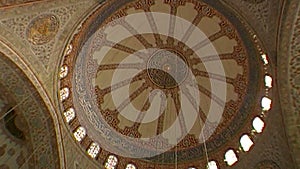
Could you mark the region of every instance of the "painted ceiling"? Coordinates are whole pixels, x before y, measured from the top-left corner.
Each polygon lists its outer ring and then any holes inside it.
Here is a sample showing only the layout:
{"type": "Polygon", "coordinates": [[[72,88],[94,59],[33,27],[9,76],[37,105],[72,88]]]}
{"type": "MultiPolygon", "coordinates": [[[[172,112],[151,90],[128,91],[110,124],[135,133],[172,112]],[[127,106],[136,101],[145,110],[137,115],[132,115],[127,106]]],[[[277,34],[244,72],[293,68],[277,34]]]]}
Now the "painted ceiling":
{"type": "Polygon", "coordinates": [[[65,117],[76,139],[87,150],[92,142],[100,148],[92,157],[101,159],[101,153],[115,154],[122,161],[131,161],[138,167],[145,168],[155,166],[155,168],[198,167],[206,166],[207,159],[216,160],[221,167],[225,166],[223,154],[234,146],[239,145],[240,133],[250,133],[252,120],[257,116],[262,116],[261,103],[263,96],[272,97],[272,90],[265,86],[263,82],[264,76],[273,73],[264,57],[265,53],[255,35],[240,22],[239,18],[229,17],[231,13],[224,13],[222,4],[214,2],[214,8],[208,2],[192,1],[114,1],[106,2],[100,7],[84,22],[79,33],[74,36],[66,50],[66,55],[61,66],[60,97],[65,117]]]}
{"type": "Polygon", "coordinates": [[[139,0],[106,1],[90,0],[79,1],[31,0],[11,1],[0,1],[0,46],[1,58],[0,90],[2,94],[0,98],[1,115],[0,124],[0,168],[30,168],[34,167],[47,168],[103,168],[107,169],[164,168],[196,169],[201,168],[217,169],[230,168],[296,168],[300,148],[297,111],[299,91],[298,53],[297,48],[300,4],[297,0],[139,0]],[[6,119],[11,112],[16,113],[8,124],[6,119]],[[24,134],[20,135],[10,131],[11,127],[24,134]]]}

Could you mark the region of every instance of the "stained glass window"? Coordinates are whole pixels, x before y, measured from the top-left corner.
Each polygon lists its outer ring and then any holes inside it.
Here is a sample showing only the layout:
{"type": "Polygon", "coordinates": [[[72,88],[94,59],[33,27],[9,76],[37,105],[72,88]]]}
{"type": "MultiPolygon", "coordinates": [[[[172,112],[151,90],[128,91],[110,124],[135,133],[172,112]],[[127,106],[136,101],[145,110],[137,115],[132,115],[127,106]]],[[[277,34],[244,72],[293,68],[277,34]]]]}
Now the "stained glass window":
{"type": "Polygon", "coordinates": [[[100,150],[100,147],[97,143],[93,142],[90,146],[87,152],[88,154],[89,155],[93,158],[95,158],[98,154],[100,150]]]}
{"type": "Polygon", "coordinates": [[[117,157],[113,155],[110,155],[107,160],[105,164],[106,169],[115,169],[116,165],[117,165],[118,161],[117,157]]]}
{"type": "Polygon", "coordinates": [[[64,112],[65,119],[67,123],[71,122],[75,117],[75,110],[72,108],[70,108],[64,112]]]}
{"type": "Polygon", "coordinates": [[[66,100],[69,96],[69,89],[68,88],[64,88],[60,90],[60,100],[62,101],[66,100]]]}
{"type": "Polygon", "coordinates": [[[73,47],[72,44],[69,44],[66,49],[65,51],[65,55],[69,55],[72,51],[73,47]]]}
{"type": "Polygon", "coordinates": [[[68,68],[65,64],[65,66],[62,66],[60,72],[60,79],[65,78],[68,74],[68,68]]]}
{"type": "Polygon", "coordinates": [[[85,128],[81,127],[78,127],[76,131],[74,132],[74,136],[76,140],[80,142],[81,140],[82,142],[82,139],[86,136],[86,132],[85,128]]]}
{"type": "Polygon", "coordinates": [[[126,169],[136,169],[135,165],[131,164],[127,164],[126,169]]]}

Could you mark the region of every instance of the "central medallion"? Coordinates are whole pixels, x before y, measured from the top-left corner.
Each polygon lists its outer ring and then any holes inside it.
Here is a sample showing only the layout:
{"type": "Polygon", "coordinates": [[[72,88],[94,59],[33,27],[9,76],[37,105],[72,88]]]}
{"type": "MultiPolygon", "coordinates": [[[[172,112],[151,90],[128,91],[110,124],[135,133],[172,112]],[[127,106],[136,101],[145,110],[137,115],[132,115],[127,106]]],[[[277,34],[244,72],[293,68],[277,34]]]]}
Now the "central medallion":
{"type": "Polygon", "coordinates": [[[166,89],[178,87],[186,78],[188,74],[188,66],[186,61],[184,57],[183,57],[179,54],[166,50],[159,50],[153,54],[149,59],[147,65],[147,72],[149,77],[154,84],[160,88],[162,88],[166,89]]]}

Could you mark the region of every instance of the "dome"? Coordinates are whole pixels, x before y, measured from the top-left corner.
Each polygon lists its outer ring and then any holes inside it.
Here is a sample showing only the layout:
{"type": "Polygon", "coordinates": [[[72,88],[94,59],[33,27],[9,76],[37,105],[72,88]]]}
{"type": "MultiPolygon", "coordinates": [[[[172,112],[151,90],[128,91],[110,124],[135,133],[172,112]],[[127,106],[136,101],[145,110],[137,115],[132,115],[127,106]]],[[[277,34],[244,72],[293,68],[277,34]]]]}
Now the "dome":
{"type": "MultiPolygon", "coordinates": [[[[260,127],[264,122],[259,118],[271,108],[271,101],[272,76],[269,70],[268,58],[250,29],[238,18],[231,15],[221,3],[216,3],[212,6],[209,1],[186,0],[182,1],[144,0],[145,1],[129,0],[120,1],[114,0],[102,4],[84,21],[78,31],[72,38],[66,50],[60,73],[60,99],[66,122],[76,142],[85,150],[90,157],[94,158],[107,168],[114,168],[118,165],[141,168],[181,168],[211,166],[215,168],[219,166],[232,165],[238,161],[240,149],[236,148],[240,143],[240,136],[246,135],[248,143],[252,142],[250,136],[245,133],[257,133],[252,127],[254,118],[260,119],[260,127]]],[[[251,149],[252,144],[247,146],[247,150],[251,149]]]]}

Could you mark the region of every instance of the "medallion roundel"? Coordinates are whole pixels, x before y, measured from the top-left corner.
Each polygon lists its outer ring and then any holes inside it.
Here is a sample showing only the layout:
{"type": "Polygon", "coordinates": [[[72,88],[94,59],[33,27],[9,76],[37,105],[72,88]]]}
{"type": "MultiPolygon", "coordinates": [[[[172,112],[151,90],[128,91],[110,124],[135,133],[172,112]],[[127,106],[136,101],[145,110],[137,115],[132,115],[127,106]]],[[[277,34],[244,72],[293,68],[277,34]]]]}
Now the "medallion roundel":
{"type": "Polygon", "coordinates": [[[27,33],[26,31],[28,41],[33,44],[36,45],[40,45],[45,44],[49,42],[54,38],[58,31],[59,27],[59,21],[57,17],[55,15],[51,14],[46,14],[38,16],[31,21],[27,29],[27,33]]]}

